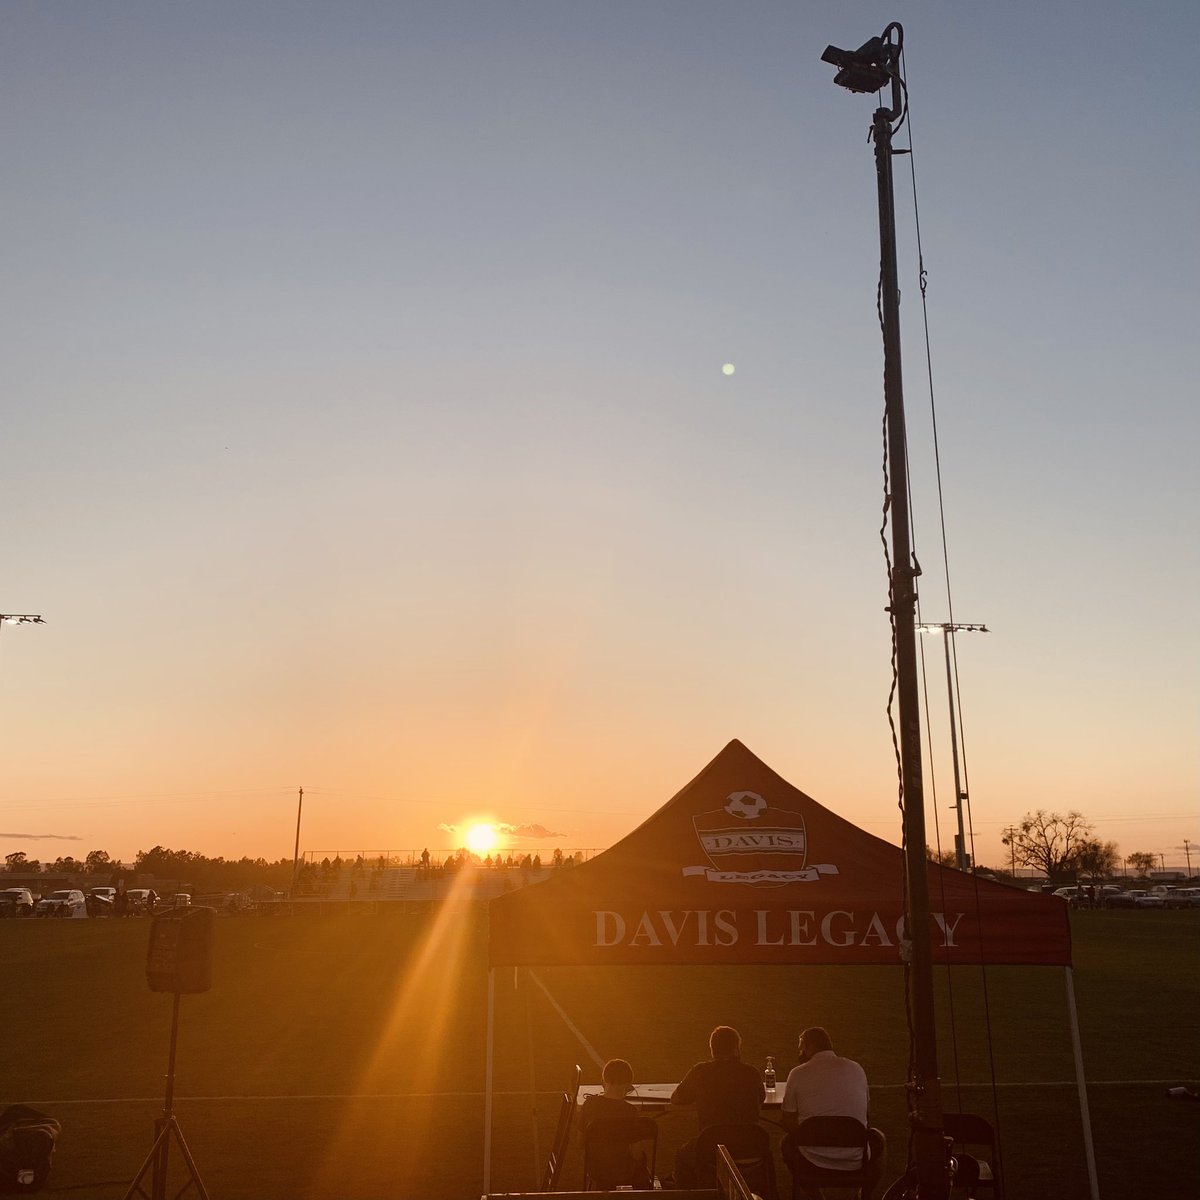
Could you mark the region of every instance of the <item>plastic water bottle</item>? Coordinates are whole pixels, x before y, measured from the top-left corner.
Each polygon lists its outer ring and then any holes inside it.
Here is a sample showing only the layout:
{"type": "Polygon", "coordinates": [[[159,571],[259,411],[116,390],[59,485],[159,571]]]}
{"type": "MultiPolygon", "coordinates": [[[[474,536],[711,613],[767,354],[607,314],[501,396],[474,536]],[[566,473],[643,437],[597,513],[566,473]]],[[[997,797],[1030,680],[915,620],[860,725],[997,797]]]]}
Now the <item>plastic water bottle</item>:
{"type": "Polygon", "coordinates": [[[776,1090],[776,1074],[773,1056],[767,1056],[766,1065],[763,1076],[766,1091],[773,1096],[776,1090]]]}

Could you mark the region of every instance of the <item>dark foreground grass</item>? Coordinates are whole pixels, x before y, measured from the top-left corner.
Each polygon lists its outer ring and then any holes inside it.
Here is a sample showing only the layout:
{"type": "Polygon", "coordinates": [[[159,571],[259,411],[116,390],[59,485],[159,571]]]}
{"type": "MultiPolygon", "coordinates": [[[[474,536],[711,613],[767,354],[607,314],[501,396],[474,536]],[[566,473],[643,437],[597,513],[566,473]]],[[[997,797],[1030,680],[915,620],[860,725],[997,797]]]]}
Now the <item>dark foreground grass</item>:
{"type": "MultiPolygon", "coordinates": [[[[213,1200],[423,1198],[461,1200],[481,1194],[486,1013],[485,922],[475,910],[446,907],[434,914],[220,921],[212,992],[182,999],[176,1113],[213,1200]]],[[[0,922],[0,954],[7,986],[0,990],[0,1102],[33,1102],[64,1124],[47,1196],[119,1198],[145,1157],[162,1100],[172,1000],[145,987],[143,970],[148,924],[136,921],[0,922]]],[[[1170,1200],[1200,1195],[1200,1105],[1166,1100],[1168,1083],[1196,1083],[1200,1067],[1200,912],[1079,913],[1074,920],[1077,994],[1102,1196],[1170,1200]]],[[[539,977],[598,1055],[630,1057],[640,1080],[675,1080],[703,1051],[712,1024],[730,1022],[743,1030],[748,1060],[790,1062],[800,1027],[826,1024],[840,1050],[864,1061],[873,1084],[873,1118],[888,1134],[893,1175],[903,1166],[906,1132],[903,1085],[908,1051],[900,971],[874,968],[616,968],[539,971],[539,977]]],[[[1011,1198],[1085,1200],[1088,1194],[1062,969],[1004,969],[938,974],[941,1066],[948,1102],[999,1120],[1011,1198]]],[[[592,1081],[599,1071],[540,989],[498,972],[493,1190],[532,1187],[547,1149],[559,1090],[577,1060],[592,1081]]],[[[691,1115],[680,1111],[660,1119],[660,1166],[693,1131],[691,1115]]],[[[578,1159],[570,1161],[568,1183],[578,1182],[578,1159]]]]}

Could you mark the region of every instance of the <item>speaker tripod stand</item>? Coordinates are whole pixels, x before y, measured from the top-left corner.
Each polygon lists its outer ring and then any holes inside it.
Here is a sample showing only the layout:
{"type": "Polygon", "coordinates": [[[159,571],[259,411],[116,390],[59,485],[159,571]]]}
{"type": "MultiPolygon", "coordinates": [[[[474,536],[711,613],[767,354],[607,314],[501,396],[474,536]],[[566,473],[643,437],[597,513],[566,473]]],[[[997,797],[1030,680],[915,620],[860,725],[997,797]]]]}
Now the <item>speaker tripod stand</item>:
{"type": "Polygon", "coordinates": [[[147,1200],[165,1200],[169,1152],[172,1139],[176,1142],[188,1172],[187,1180],[175,1195],[176,1200],[193,1185],[201,1200],[210,1200],[173,1110],[173,1102],[176,1050],[180,1003],[180,992],[174,992],[170,1044],[163,1113],[155,1122],[155,1140],[147,1157],[124,1195],[123,1200],[134,1200],[135,1196],[147,1200]],[[144,1189],[143,1183],[148,1173],[151,1177],[149,1194],[144,1189]]]}

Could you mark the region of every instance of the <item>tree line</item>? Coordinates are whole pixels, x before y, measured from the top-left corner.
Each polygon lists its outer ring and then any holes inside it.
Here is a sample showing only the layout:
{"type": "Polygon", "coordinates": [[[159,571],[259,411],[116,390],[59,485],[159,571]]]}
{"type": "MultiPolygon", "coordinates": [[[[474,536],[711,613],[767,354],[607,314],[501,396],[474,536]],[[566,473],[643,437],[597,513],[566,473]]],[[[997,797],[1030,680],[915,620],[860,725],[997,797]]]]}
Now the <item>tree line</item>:
{"type": "MultiPolygon", "coordinates": [[[[1080,879],[1096,881],[1113,878],[1125,864],[1137,876],[1146,876],[1155,866],[1159,856],[1149,852],[1133,852],[1123,857],[1116,842],[1101,840],[1094,836],[1094,825],[1079,812],[1073,810],[1065,814],[1040,809],[1026,814],[1018,824],[1008,827],[1001,842],[1010,849],[1010,865],[1031,869],[1044,875],[1051,883],[1062,883],[1080,879]]],[[[942,865],[955,866],[955,856],[952,851],[931,852],[929,856],[942,865]]]]}
{"type": "MultiPolygon", "coordinates": [[[[132,874],[185,882],[198,890],[216,892],[242,889],[258,885],[286,891],[293,882],[293,861],[284,857],[274,862],[261,858],[226,859],[158,846],[138,852],[129,869],[102,850],[91,850],[81,861],[67,855],[44,864],[19,850],[3,857],[9,873],[85,874],[108,879],[132,874]]],[[[1104,842],[1094,836],[1094,826],[1075,810],[1064,814],[1040,809],[1028,813],[1005,833],[1001,842],[1010,849],[1011,864],[1040,872],[1053,883],[1081,878],[1095,880],[1114,877],[1124,862],[1137,875],[1147,875],[1153,868],[1158,856],[1149,852],[1132,852],[1122,859],[1116,842],[1104,842]]],[[[507,866],[541,866],[527,855],[515,862],[510,854],[507,866]]],[[[953,867],[954,853],[930,854],[931,858],[953,867]]],[[[554,866],[574,865],[574,858],[564,859],[560,850],[554,853],[554,866]]],[[[462,865],[451,856],[445,868],[462,865]]],[[[497,854],[494,865],[504,862],[497,854]]]]}
{"type": "Polygon", "coordinates": [[[90,875],[107,883],[132,875],[148,875],[156,879],[185,882],[200,892],[219,892],[239,890],[259,885],[282,890],[290,886],[293,873],[293,861],[287,858],[271,861],[261,858],[226,859],[221,857],[211,858],[195,852],[171,849],[158,845],[149,850],[138,851],[131,866],[126,866],[102,850],[93,850],[80,860],[68,855],[44,864],[20,851],[7,854],[4,858],[7,871],[22,874],[43,873],[47,874],[90,875]]]}
{"type": "Polygon", "coordinates": [[[1094,825],[1079,812],[1072,810],[1065,814],[1039,809],[1025,814],[1019,823],[1006,829],[1001,843],[1009,847],[1012,863],[1042,872],[1051,883],[1075,879],[1102,880],[1117,875],[1123,862],[1138,875],[1146,875],[1153,869],[1158,856],[1149,852],[1133,852],[1122,858],[1116,842],[1102,840],[1094,836],[1094,825]]]}

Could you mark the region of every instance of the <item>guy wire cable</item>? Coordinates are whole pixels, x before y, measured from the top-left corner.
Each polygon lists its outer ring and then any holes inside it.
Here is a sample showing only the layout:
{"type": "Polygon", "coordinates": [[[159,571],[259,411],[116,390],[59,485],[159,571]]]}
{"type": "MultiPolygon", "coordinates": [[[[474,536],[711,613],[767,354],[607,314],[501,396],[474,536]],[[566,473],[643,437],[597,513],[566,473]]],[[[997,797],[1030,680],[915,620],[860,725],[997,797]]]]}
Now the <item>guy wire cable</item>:
{"type": "MultiPolygon", "coordinates": [[[[939,869],[942,850],[933,749],[927,676],[924,651],[924,640],[920,639],[920,669],[922,684],[926,738],[929,754],[930,803],[933,811],[935,840],[939,869]]],[[[957,1011],[955,1002],[954,977],[951,965],[947,961],[945,968],[955,1088],[960,1112],[962,1107],[962,1083],[957,1034],[957,1011]]],[[[907,438],[905,447],[908,487],[908,505],[913,566],[917,577],[922,575],[917,550],[916,507],[912,493],[913,474],[909,457],[909,446],[907,438]]],[[[904,98],[904,109],[897,130],[910,118],[908,90],[904,73],[904,56],[901,48],[901,87],[904,98]]],[[[939,870],[938,876],[943,913],[946,909],[945,875],[943,870],[939,870]]],[[[920,589],[916,588],[916,619],[919,627],[922,623],[920,589]]],[[[912,161],[912,130],[909,122],[907,154],[912,161]]],[[[927,363],[928,359],[928,325],[926,320],[925,329],[927,363]]],[[[915,176],[914,178],[914,219],[916,215],[915,176]]],[[[924,276],[922,271],[921,288],[924,293],[924,276]]],[[[940,500],[940,472],[938,482],[940,500]]]]}
{"type": "MultiPolygon", "coordinates": [[[[922,313],[938,503],[947,604],[948,624],[954,624],[953,599],[945,518],[945,505],[942,479],[927,299],[928,273],[924,264],[915,167],[915,153],[906,79],[906,57],[901,49],[901,80],[905,98],[905,116],[908,120],[908,144],[922,313]]],[[[987,968],[981,953],[980,972],[995,1128],[997,1156],[1002,1169],[1001,1134],[993,1033],[991,1018],[987,968]]],[[[982,925],[979,908],[979,881],[975,866],[973,827],[971,822],[972,871],[975,887],[977,929],[982,951],[982,925]]],[[[956,647],[954,647],[953,661],[956,693],[958,689],[956,647]]],[[[956,720],[961,731],[961,699],[958,700],[956,720]]],[[[964,791],[969,796],[969,787],[966,783],[964,746],[964,791]]],[[[971,812],[968,798],[968,821],[971,812]]],[[[956,795],[956,803],[963,802],[956,795]]]]}

